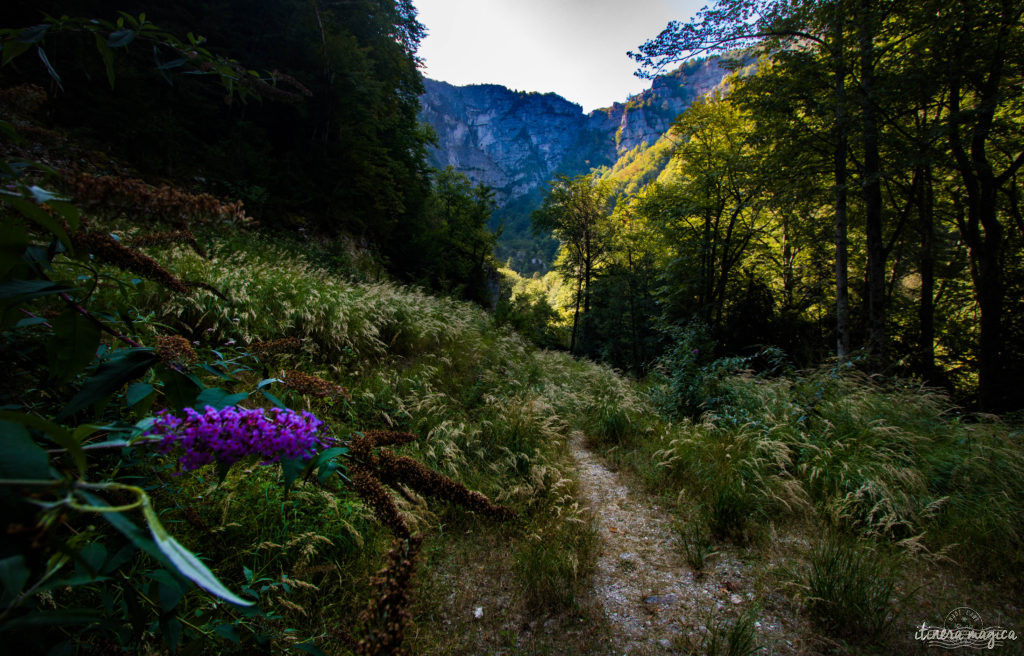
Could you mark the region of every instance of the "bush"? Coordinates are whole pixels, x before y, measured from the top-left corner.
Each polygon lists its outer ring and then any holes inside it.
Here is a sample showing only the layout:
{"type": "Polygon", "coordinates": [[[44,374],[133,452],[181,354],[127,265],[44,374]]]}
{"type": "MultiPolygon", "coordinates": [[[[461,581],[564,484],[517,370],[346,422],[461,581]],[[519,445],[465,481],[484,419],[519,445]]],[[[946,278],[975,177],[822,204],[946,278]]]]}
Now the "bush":
{"type": "Polygon", "coordinates": [[[652,396],[655,405],[667,416],[674,419],[685,418],[697,419],[703,412],[714,410],[728,401],[720,384],[725,378],[745,367],[749,359],[740,357],[714,358],[716,345],[706,325],[695,321],[683,327],[677,327],[668,331],[667,336],[672,345],[669,351],[656,362],[654,377],[657,383],[652,396]]]}

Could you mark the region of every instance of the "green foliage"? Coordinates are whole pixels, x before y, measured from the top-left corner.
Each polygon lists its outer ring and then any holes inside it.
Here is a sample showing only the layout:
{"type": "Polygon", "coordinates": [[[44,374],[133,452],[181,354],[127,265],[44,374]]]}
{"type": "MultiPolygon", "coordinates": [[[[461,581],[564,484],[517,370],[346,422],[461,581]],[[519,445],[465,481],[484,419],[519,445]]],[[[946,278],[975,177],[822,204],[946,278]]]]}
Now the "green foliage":
{"type": "Polygon", "coordinates": [[[754,625],[756,615],[752,611],[746,611],[732,622],[728,622],[718,617],[711,617],[706,620],[707,631],[702,637],[696,652],[708,656],[750,656],[761,651],[762,647],[757,642],[757,632],[754,625]]]}
{"type": "MultiPolygon", "coordinates": [[[[55,122],[105,144],[143,173],[193,185],[198,179],[215,193],[245,194],[257,219],[278,228],[310,230],[331,235],[352,234],[373,242],[398,274],[422,276],[416,235],[431,230],[430,181],[424,155],[429,136],[418,122],[418,97],[423,87],[414,55],[423,31],[411,3],[394,0],[365,0],[328,5],[289,0],[253,3],[181,0],[165,3],[128,3],[148,12],[144,21],[130,15],[106,23],[109,6],[87,0],[21,3],[4,17],[11,28],[43,22],[43,13],[90,17],[53,20],[45,38],[53,69],[60,73],[63,91],[50,97],[49,112],[55,122]],[[205,77],[222,81],[224,94],[212,92],[205,77]],[[116,72],[117,87],[97,82],[116,72]],[[231,102],[240,98],[259,98],[260,102],[231,102]],[[224,57],[208,55],[211,46],[224,57]]],[[[35,81],[47,71],[11,64],[0,71],[3,82],[35,81]]]]}
{"type": "Polygon", "coordinates": [[[698,520],[687,522],[678,531],[682,542],[683,554],[687,563],[699,577],[704,571],[707,559],[716,553],[709,528],[705,525],[706,520],[702,517],[698,520]]]}
{"type": "Polygon", "coordinates": [[[704,411],[713,410],[729,400],[722,397],[726,390],[720,384],[727,376],[735,374],[749,363],[749,358],[733,357],[715,358],[716,345],[707,326],[695,321],[681,328],[674,328],[669,331],[670,350],[657,362],[654,379],[653,399],[658,408],[669,417],[697,419],[704,411]]]}
{"type": "Polygon", "coordinates": [[[897,616],[895,607],[899,570],[892,558],[886,558],[879,553],[848,539],[832,535],[814,548],[809,557],[809,567],[806,575],[807,597],[806,601],[810,614],[830,635],[858,642],[878,643],[885,640],[894,625],[897,616]]]}
{"type": "MultiPolygon", "coordinates": [[[[328,449],[309,463],[287,462],[272,473],[247,461],[168,477],[172,465],[144,437],[155,410],[207,405],[305,406],[327,421],[336,436],[394,421],[429,436],[418,455],[450,474],[464,473],[487,490],[543,512],[566,505],[552,444],[564,426],[550,405],[523,387],[547,369],[532,361],[518,337],[494,334],[483,311],[387,283],[345,281],[312,261],[346,272],[360,272],[365,255],[331,256],[324,249],[195,226],[209,249],[199,249],[192,233],[160,231],[159,215],[119,218],[93,206],[87,231],[77,224],[77,207],[41,187],[51,173],[47,168],[4,164],[5,202],[0,217],[16,258],[1,281],[5,364],[13,373],[0,388],[5,524],[19,529],[0,555],[3,605],[0,620],[11,644],[30,649],[161,649],[202,649],[210,654],[286,644],[298,631],[312,650],[324,621],[354,625],[386,541],[361,500],[343,487],[351,454],[345,446],[328,449]],[[295,391],[297,365],[360,389],[354,397],[334,382],[305,375],[318,384],[295,391]],[[36,218],[43,200],[69,223],[61,235],[36,218]],[[312,590],[337,597],[310,616],[312,590]],[[141,242],[160,262],[126,245],[141,242]],[[522,375],[506,375],[504,366],[524,366],[522,375]],[[324,357],[351,367],[322,368],[324,357]],[[395,365],[407,354],[415,354],[415,365],[395,365]],[[58,630],[40,636],[38,626],[55,626],[58,630]],[[499,382],[507,393],[489,396],[499,382]]],[[[128,186],[143,197],[152,190],[128,186]]]]}
{"type": "Polygon", "coordinates": [[[423,279],[431,288],[450,293],[486,306],[494,304],[493,274],[494,270],[493,253],[496,237],[487,227],[494,208],[492,193],[481,185],[473,185],[468,178],[449,167],[435,174],[426,213],[426,219],[411,238],[413,242],[410,254],[416,259],[402,265],[412,277],[423,279]]]}
{"type": "Polygon", "coordinates": [[[515,553],[515,570],[524,585],[528,602],[538,613],[547,614],[578,607],[580,599],[588,587],[590,571],[598,544],[598,535],[593,525],[581,518],[558,519],[558,526],[550,528],[541,535],[526,536],[515,553]]]}
{"type": "Polygon", "coordinates": [[[580,316],[589,313],[591,306],[591,285],[611,245],[612,228],[609,221],[611,190],[609,185],[591,176],[578,176],[571,179],[565,176],[557,176],[541,206],[530,218],[536,232],[549,231],[563,244],[557,267],[566,282],[570,281],[575,290],[572,331],[570,338],[570,352],[576,352],[578,346],[587,342],[587,336],[580,323],[580,316]]]}
{"type": "MultiPolygon", "coordinates": [[[[1014,430],[993,420],[964,416],[942,394],[898,380],[883,383],[867,378],[848,365],[776,377],[715,374],[715,408],[705,410],[699,421],[687,419],[669,426],[637,426],[636,437],[613,456],[635,468],[653,488],[685,491],[688,502],[699,506],[716,537],[745,541],[767,523],[805,516],[808,511],[841,531],[896,544],[909,553],[952,558],[980,574],[1000,576],[987,563],[1021,562],[1024,546],[1019,528],[1024,490],[1024,463],[1014,430]],[[654,460],[660,464],[653,472],[647,464],[654,460]]],[[[664,390],[654,389],[655,398],[663,397],[664,390]]]]}

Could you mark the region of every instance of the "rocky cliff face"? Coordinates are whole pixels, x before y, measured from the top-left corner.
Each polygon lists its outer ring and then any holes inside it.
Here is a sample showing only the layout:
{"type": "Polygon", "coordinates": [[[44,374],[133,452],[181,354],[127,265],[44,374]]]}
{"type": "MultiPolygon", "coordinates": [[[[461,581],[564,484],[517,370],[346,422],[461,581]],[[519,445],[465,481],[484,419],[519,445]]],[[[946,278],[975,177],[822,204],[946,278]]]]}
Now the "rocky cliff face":
{"type": "Polygon", "coordinates": [[[551,178],[556,171],[577,170],[579,153],[584,149],[603,163],[615,152],[606,146],[598,154],[588,141],[588,122],[580,107],[556,95],[518,92],[496,85],[477,85],[458,87],[428,79],[422,102],[421,119],[431,125],[438,135],[439,145],[430,153],[434,164],[440,167],[451,166],[475,180],[495,189],[500,203],[525,195],[551,178]]]}
{"type": "Polygon", "coordinates": [[[716,58],[689,62],[670,74],[656,78],[649,89],[626,101],[584,115],[581,107],[553,93],[546,94],[517,92],[498,85],[474,85],[458,87],[440,81],[425,80],[426,91],[421,98],[421,119],[436,131],[439,143],[431,152],[432,164],[441,168],[449,166],[494,189],[499,208],[495,220],[506,225],[506,237],[526,235],[529,212],[540,203],[542,186],[557,174],[575,175],[615,163],[619,156],[642,143],[653,144],[694,100],[719,85],[726,72],[716,58]]]}

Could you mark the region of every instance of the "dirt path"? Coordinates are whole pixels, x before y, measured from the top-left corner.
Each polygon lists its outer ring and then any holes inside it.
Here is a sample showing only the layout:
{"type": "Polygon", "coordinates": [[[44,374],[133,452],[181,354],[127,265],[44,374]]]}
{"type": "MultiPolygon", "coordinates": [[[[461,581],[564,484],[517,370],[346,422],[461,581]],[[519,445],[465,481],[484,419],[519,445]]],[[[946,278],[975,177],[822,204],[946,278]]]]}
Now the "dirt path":
{"type": "MultiPolygon", "coordinates": [[[[710,622],[728,615],[734,617],[754,601],[754,592],[748,569],[739,559],[734,549],[723,549],[709,562],[706,574],[698,577],[686,563],[669,514],[654,504],[650,495],[634,491],[587,448],[583,434],[575,434],[572,440],[572,451],[577,463],[583,501],[589,506],[597,521],[601,540],[594,577],[595,597],[602,606],[613,633],[607,653],[635,655],[679,653],[700,644],[710,622]]],[[[778,629],[763,617],[756,625],[759,633],[778,629]]]]}

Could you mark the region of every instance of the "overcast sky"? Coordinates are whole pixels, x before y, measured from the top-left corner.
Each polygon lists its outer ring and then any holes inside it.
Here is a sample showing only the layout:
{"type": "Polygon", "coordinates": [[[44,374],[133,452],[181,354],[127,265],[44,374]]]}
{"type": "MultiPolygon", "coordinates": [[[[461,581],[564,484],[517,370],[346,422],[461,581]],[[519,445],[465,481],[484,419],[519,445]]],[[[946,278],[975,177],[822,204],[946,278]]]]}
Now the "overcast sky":
{"type": "Polygon", "coordinates": [[[429,31],[418,52],[426,65],[424,72],[427,77],[455,84],[496,83],[521,91],[552,91],[583,106],[585,111],[608,106],[648,87],[650,83],[634,77],[635,63],[624,54],[658,34],[671,19],[688,19],[708,0],[414,0],[421,22],[429,31]]]}

